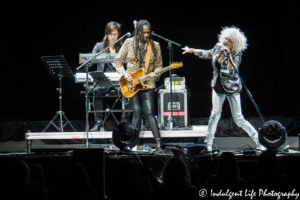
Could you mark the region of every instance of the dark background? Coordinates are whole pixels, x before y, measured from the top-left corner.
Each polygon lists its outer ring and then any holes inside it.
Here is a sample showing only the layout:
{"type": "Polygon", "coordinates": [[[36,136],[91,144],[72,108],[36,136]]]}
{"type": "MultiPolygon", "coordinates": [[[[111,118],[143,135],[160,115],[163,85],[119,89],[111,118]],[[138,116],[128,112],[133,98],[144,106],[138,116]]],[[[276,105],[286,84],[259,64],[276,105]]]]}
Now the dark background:
{"type": "MultiPolygon", "coordinates": [[[[79,53],[87,53],[91,52],[96,42],[102,40],[106,23],[110,21],[116,21],[122,24],[122,35],[133,30],[133,20],[147,19],[151,24],[154,32],[180,44],[192,48],[210,49],[214,46],[222,27],[234,25],[240,28],[248,38],[248,49],[244,52],[240,69],[240,73],[264,116],[275,116],[298,117],[300,113],[300,98],[299,69],[300,65],[299,16],[299,1],[284,1],[276,2],[256,1],[193,1],[179,2],[169,7],[158,2],[150,1],[138,2],[134,4],[127,1],[120,3],[116,1],[101,1],[95,2],[83,1],[66,4],[58,1],[53,1],[36,3],[23,1],[6,3],[1,10],[1,53],[2,67],[0,75],[1,100],[0,109],[0,121],[35,120],[51,120],[58,108],[58,94],[55,90],[58,86],[58,80],[51,77],[41,60],[41,56],[64,55],[74,74],[84,69],[77,71],[79,53]]],[[[187,86],[191,89],[191,97],[189,101],[190,118],[208,118],[211,110],[211,89],[212,69],[210,60],[202,60],[191,54],[182,55],[182,49],[174,45],[174,61],[183,61],[184,67],[174,71],[181,77],[185,77],[187,86]]],[[[70,120],[85,120],[84,95],[79,93],[83,88],[83,84],[76,84],[73,78],[63,78],[63,109],[70,120]]],[[[244,90],[241,94],[243,114],[246,118],[259,116],[244,90]]],[[[164,66],[168,66],[169,56],[166,42],[158,38],[153,38],[161,44],[164,66]]],[[[222,118],[232,117],[227,101],[223,108],[222,118]]],[[[161,77],[157,86],[161,85],[168,72],[161,77]]],[[[95,65],[90,71],[97,70],[95,65]]]]}

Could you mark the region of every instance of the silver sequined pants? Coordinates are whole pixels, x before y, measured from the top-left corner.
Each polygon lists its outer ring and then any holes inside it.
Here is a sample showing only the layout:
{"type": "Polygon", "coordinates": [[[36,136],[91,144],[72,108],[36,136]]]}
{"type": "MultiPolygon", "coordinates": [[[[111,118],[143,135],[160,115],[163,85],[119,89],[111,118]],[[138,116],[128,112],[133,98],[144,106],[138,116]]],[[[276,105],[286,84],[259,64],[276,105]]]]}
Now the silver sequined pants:
{"type": "Polygon", "coordinates": [[[249,122],[245,120],[242,114],[241,103],[240,94],[238,93],[231,94],[229,95],[217,93],[213,88],[212,97],[212,102],[213,106],[210,118],[209,117],[208,128],[208,134],[206,139],[207,145],[208,145],[212,146],[214,137],[218,122],[221,116],[222,108],[222,107],[226,97],[228,101],[230,106],[233,119],[237,125],[247,132],[249,136],[253,139],[255,143],[258,143],[258,134],[256,130],[254,128],[249,122]]]}

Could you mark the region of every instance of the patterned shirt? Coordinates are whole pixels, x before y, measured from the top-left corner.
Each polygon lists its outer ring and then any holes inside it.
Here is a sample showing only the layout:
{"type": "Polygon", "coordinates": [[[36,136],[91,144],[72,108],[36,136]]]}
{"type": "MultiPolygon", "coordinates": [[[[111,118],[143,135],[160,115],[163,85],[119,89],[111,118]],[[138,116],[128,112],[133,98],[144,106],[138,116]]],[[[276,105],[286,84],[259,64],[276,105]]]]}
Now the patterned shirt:
{"type": "MultiPolygon", "coordinates": [[[[140,65],[140,63],[138,59],[140,59],[140,55],[135,56],[133,47],[133,43],[134,37],[126,39],[117,56],[115,57],[114,64],[113,64],[116,69],[116,70],[120,75],[120,79],[123,78],[124,73],[130,73],[128,74],[134,73],[139,69],[140,65]],[[123,66],[126,59],[127,58],[127,69],[125,72],[124,66],[123,66]]],[[[161,51],[159,43],[154,41],[154,44],[157,50],[157,56],[156,60],[155,58],[152,50],[151,54],[148,69],[152,68],[154,64],[154,69],[158,69],[162,68],[162,60],[161,51]]],[[[144,82],[144,84],[148,85],[150,89],[151,88],[155,88],[155,78],[144,82]]],[[[141,68],[145,69],[145,65],[146,53],[147,51],[143,50],[143,63],[141,64],[141,68]]],[[[149,74],[148,70],[145,74],[149,74]]],[[[158,80],[159,76],[158,78],[156,80],[158,80]]]]}

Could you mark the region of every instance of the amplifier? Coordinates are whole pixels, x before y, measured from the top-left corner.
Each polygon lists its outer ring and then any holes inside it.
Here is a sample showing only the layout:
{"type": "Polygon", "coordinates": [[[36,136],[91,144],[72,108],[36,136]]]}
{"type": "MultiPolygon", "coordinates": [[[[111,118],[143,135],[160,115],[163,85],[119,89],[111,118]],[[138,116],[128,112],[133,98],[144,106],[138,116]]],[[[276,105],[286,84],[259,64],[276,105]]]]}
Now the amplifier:
{"type": "Polygon", "coordinates": [[[188,125],[188,118],[187,97],[187,90],[185,89],[176,90],[172,90],[172,104],[171,101],[171,95],[170,90],[166,89],[162,89],[164,90],[159,90],[158,95],[158,119],[160,126],[162,129],[166,129],[167,125],[167,119],[170,114],[171,116],[171,112],[173,109],[173,121],[174,125],[182,127],[187,127],[188,125]]]}
{"type": "MultiPolygon", "coordinates": [[[[172,90],[181,89],[185,89],[185,77],[173,77],[172,80],[172,90]]],[[[165,89],[171,90],[170,89],[170,78],[168,77],[164,79],[165,89]]]]}

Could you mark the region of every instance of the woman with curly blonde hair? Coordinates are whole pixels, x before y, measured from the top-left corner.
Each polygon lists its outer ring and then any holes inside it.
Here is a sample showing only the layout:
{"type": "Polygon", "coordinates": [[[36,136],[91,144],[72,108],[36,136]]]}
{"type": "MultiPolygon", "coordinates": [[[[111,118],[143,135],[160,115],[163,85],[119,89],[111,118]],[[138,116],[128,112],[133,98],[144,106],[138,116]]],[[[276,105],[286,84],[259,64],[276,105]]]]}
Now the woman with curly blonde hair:
{"type": "Polygon", "coordinates": [[[242,87],[241,81],[235,70],[239,71],[239,67],[241,63],[242,52],[247,48],[247,39],[244,34],[238,28],[234,27],[226,27],[222,29],[221,33],[218,37],[218,42],[213,49],[207,50],[187,48],[189,47],[181,48],[184,50],[183,54],[188,53],[193,53],[200,58],[212,60],[213,71],[212,90],[212,102],[213,106],[210,118],[208,124],[208,133],[206,138],[207,148],[211,152],[214,137],[218,122],[221,116],[222,107],[226,97],[230,106],[233,119],[237,125],[247,132],[256,144],[258,149],[263,149],[258,140],[258,133],[250,123],[244,119],[242,114],[240,94],[242,87]],[[234,63],[235,69],[234,68],[231,63],[234,63]]]}

